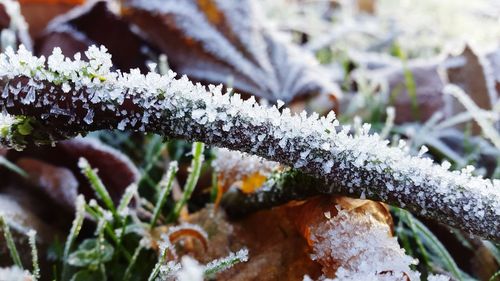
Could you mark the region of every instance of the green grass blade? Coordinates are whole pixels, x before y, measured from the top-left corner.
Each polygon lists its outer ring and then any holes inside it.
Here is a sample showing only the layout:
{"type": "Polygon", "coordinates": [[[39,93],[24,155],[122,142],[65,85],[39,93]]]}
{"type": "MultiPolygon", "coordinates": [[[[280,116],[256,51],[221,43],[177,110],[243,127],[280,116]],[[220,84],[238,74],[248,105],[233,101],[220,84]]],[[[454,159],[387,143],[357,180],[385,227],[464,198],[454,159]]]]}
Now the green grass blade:
{"type": "Polygon", "coordinates": [[[139,242],[139,244],[135,250],[131,260],[125,271],[122,281],[127,281],[130,279],[132,270],[134,266],[137,261],[139,255],[143,247],[141,244],[141,242],[139,242]]]}
{"type": "Polygon", "coordinates": [[[423,261],[427,268],[429,268],[430,262],[429,256],[422,242],[422,241],[417,233],[417,230],[414,222],[415,220],[411,214],[407,211],[403,211],[406,220],[408,225],[412,231],[413,232],[415,241],[421,253],[421,254],[423,261]]]}
{"type": "Polygon", "coordinates": [[[121,221],[117,213],[115,206],[111,197],[109,193],[94,169],[92,169],[90,165],[86,159],[80,157],[78,164],[82,172],[89,181],[91,186],[95,191],[98,198],[102,200],[105,205],[112,213],[115,218],[119,221],[121,221]]]}
{"type": "Polygon", "coordinates": [[[403,74],[408,95],[410,99],[411,107],[413,116],[416,120],[420,120],[420,114],[418,105],[418,101],[416,89],[416,84],[413,73],[408,66],[406,53],[402,49],[396,42],[393,47],[394,47],[394,51],[396,56],[402,61],[403,69],[403,74]]]}
{"type": "Polygon", "coordinates": [[[158,261],[155,265],[149,277],[148,276],[148,281],[152,281],[156,278],[160,271],[161,266],[165,260],[168,250],[169,250],[168,247],[165,247],[165,248],[161,254],[158,261]]]}
{"type": "Polygon", "coordinates": [[[452,257],[441,242],[438,239],[424,224],[410,214],[408,215],[412,217],[415,228],[422,237],[426,240],[426,244],[435,254],[439,256],[444,265],[446,270],[450,272],[458,281],[463,281],[463,277],[461,273],[459,268],[452,257]]]}
{"type": "Polygon", "coordinates": [[[123,212],[127,207],[130,203],[132,199],[137,192],[138,188],[138,186],[136,183],[132,183],[129,187],[127,187],[121,199],[117,210],[118,214],[122,215],[123,212]]]}
{"type": "Polygon", "coordinates": [[[177,202],[167,220],[168,222],[175,221],[179,216],[182,208],[187,202],[191,196],[198,181],[200,175],[203,158],[204,144],[200,142],[195,142],[193,145],[193,159],[190,167],[191,171],[189,175],[186,183],[184,187],[184,191],[181,199],[177,202]]]}
{"type": "Polygon", "coordinates": [[[21,176],[21,177],[28,178],[29,176],[26,172],[13,163],[2,156],[0,156],[0,166],[4,166],[5,167],[11,171],[21,176]]]}
{"type": "Polygon", "coordinates": [[[178,165],[176,161],[170,162],[170,164],[167,172],[162,179],[159,184],[159,189],[160,191],[150,223],[150,228],[153,228],[155,226],[166,200],[172,189],[174,179],[176,174],[178,170],[178,165]]]}
{"type": "Polygon", "coordinates": [[[10,255],[15,265],[22,269],[23,269],[23,266],[20,258],[19,253],[15,245],[13,237],[9,227],[5,219],[1,214],[0,216],[0,227],[2,230],[4,234],[4,238],[5,238],[10,255]]]}
{"type": "Polygon", "coordinates": [[[76,201],[76,210],[75,217],[72,223],[72,226],[68,235],[65,245],[63,255],[63,266],[62,271],[61,280],[68,280],[68,268],[67,261],[72,247],[81,229],[83,223],[85,211],[85,206],[86,204],[83,195],[79,195],[76,201]]]}
{"type": "Polygon", "coordinates": [[[40,272],[39,261],[38,252],[36,244],[36,232],[35,230],[31,230],[29,231],[28,232],[29,244],[31,249],[32,259],[32,264],[33,268],[32,272],[33,280],[35,281],[40,279],[40,272]]]}
{"type": "Polygon", "coordinates": [[[239,263],[246,262],[248,261],[248,250],[245,248],[235,253],[230,253],[230,255],[226,257],[221,259],[215,260],[206,265],[205,268],[204,275],[209,278],[215,278],[215,274],[223,271],[239,263]]]}

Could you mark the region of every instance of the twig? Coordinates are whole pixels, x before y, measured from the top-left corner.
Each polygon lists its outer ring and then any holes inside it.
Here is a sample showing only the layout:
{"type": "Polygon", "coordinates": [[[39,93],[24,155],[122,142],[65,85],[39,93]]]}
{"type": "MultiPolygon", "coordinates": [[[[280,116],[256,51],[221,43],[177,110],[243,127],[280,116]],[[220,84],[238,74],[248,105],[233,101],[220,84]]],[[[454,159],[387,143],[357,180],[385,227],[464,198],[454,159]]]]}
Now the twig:
{"type": "Polygon", "coordinates": [[[223,95],[220,87],[211,86],[208,90],[200,85],[193,85],[187,78],[175,79],[175,74],[171,72],[165,76],[149,72],[145,77],[136,71],[125,74],[110,71],[111,63],[110,57],[103,48],[92,47],[85,53],[91,62],[65,60],[57,49],[48,60],[48,66],[42,61],[21,49],[18,55],[11,51],[0,56],[0,76],[5,90],[0,95],[0,107],[9,114],[27,116],[12,123],[6,133],[0,135],[1,141],[11,145],[69,138],[77,134],[96,130],[111,129],[131,130],[157,133],[169,138],[181,138],[191,141],[199,141],[212,145],[250,153],[291,166],[324,182],[324,193],[338,193],[385,202],[488,239],[500,241],[500,182],[472,176],[469,169],[462,172],[452,171],[445,165],[435,165],[432,160],[409,156],[404,147],[390,147],[376,135],[369,135],[369,125],[364,125],[361,134],[354,136],[349,134],[349,127],[337,131],[338,123],[333,113],[321,118],[316,114],[309,116],[305,113],[293,116],[288,109],[269,108],[257,104],[253,98],[244,101],[237,95],[223,95]],[[26,123],[30,124],[31,130],[19,132],[19,123],[26,129],[26,123]]]}

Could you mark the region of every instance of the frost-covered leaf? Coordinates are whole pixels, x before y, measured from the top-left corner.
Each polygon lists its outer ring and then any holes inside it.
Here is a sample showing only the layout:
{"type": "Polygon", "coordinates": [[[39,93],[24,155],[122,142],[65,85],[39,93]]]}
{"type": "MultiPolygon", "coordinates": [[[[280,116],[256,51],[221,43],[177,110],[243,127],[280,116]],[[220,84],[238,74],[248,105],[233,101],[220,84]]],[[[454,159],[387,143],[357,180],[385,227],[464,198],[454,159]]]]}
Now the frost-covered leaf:
{"type": "MultiPolygon", "coordinates": [[[[268,161],[260,157],[247,154],[222,148],[220,148],[215,150],[216,158],[211,163],[211,164],[218,176],[217,182],[220,188],[219,193],[227,191],[231,187],[236,186],[246,193],[250,193],[261,187],[264,182],[272,172],[280,168],[279,163],[271,161],[268,161]]],[[[265,138],[265,135],[259,135],[258,138],[265,138]]]]}
{"type": "Polygon", "coordinates": [[[124,16],[142,29],[148,39],[167,55],[169,63],[174,70],[195,80],[213,83],[222,83],[239,91],[273,101],[280,99],[287,102],[299,96],[316,93],[339,95],[338,89],[329,81],[328,75],[321,70],[311,55],[292,45],[288,40],[268,26],[257,10],[252,1],[189,0],[175,1],[145,0],[127,0],[125,4],[124,16]]]}
{"type": "Polygon", "coordinates": [[[405,255],[404,250],[400,248],[396,238],[392,236],[391,231],[392,219],[386,207],[382,204],[376,202],[339,197],[318,197],[309,200],[303,204],[291,209],[290,214],[296,217],[295,221],[311,248],[311,258],[323,266],[322,270],[326,276],[338,281],[345,280],[391,280],[395,281],[412,280],[418,280],[419,273],[414,271],[409,267],[417,263],[412,257],[405,255]]]}
{"type": "Polygon", "coordinates": [[[76,178],[69,169],[62,167],[58,167],[36,159],[28,158],[21,158],[15,163],[27,173],[31,185],[41,189],[44,192],[56,202],[68,209],[73,209],[76,200],[78,189],[78,182],[76,178]]]}
{"type": "MultiPolygon", "coordinates": [[[[93,197],[94,193],[89,184],[87,179],[82,175],[78,166],[78,159],[82,157],[87,159],[92,167],[98,169],[99,176],[109,191],[112,198],[117,203],[125,189],[139,178],[139,174],[137,169],[127,156],[95,139],[88,138],[86,139],[80,138],[58,143],[53,147],[46,146],[40,147],[31,147],[22,152],[9,151],[8,158],[14,161],[24,157],[28,157],[45,162],[49,165],[69,169],[78,181],[78,193],[82,193],[89,197],[93,197]]],[[[52,177],[45,174],[43,177],[52,177]]]]}
{"type": "Polygon", "coordinates": [[[78,52],[82,53],[87,50],[90,45],[105,45],[112,55],[114,67],[126,71],[132,68],[138,68],[144,72],[148,70],[147,61],[156,58],[157,52],[150,47],[138,34],[132,30],[130,26],[113,11],[109,1],[89,1],[86,5],[79,6],[68,12],[56,18],[51,21],[41,37],[35,43],[36,54],[50,56],[54,47],[61,47],[62,53],[68,56],[72,56],[78,52]]]}
{"type": "Polygon", "coordinates": [[[50,20],[59,15],[67,12],[77,5],[83,4],[86,0],[19,0],[21,7],[22,12],[29,26],[29,31],[32,38],[36,38],[40,36],[46,27],[50,20]]]}
{"type": "Polygon", "coordinates": [[[435,62],[430,62],[422,63],[418,62],[409,64],[408,69],[404,69],[404,67],[398,67],[390,71],[386,77],[388,81],[390,99],[394,101],[394,106],[396,110],[395,123],[401,123],[415,121],[417,117],[422,121],[426,121],[436,112],[441,110],[444,106],[444,101],[442,91],[444,84],[439,74],[437,66],[435,62]],[[414,85],[408,85],[404,75],[411,75],[411,79],[414,81],[414,85]],[[414,87],[415,96],[411,95],[410,87],[414,87]],[[416,108],[413,108],[414,104],[416,108]]]}

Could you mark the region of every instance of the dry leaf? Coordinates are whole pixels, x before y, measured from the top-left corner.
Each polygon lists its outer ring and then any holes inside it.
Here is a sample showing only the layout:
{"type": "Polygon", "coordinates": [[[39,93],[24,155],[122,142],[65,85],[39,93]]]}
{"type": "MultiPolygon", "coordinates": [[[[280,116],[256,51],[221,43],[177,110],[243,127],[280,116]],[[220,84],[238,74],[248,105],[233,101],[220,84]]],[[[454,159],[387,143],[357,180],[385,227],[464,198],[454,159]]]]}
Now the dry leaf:
{"type": "Polygon", "coordinates": [[[62,206],[69,210],[73,210],[78,191],[78,182],[76,178],[69,169],[62,167],[58,167],[36,159],[28,158],[20,158],[15,164],[28,174],[30,184],[35,187],[39,188],[55,201],[62,206]]]}
{"type": "Polygon", "coordinates": [[[118,151],[102,143],[95,139],[76,139],[60,142],[53,147],[31,147],[22,152],[8,151],[8,157],[11,161],[16,162],[21,158],[28,157],[42,161],[49,165],[61,168],[63,167],[71,171],[78,181],[79,184],[78,193],[82,193],[88,198],[94,197],[94,192],[90,186],[87,179],[83,176],[77,164],[80,157],[86,158],[92,167],[98,169],[98,174],[114,200],[118,202],[124,190],[132,183],[138,179],[139,174],[136,168],[126,156],[118,151]]]}
{"type": "Polygon", "coordinates": [[[78,52],[82,53],[87,50],[90,45],[104,45],[112,56],[112,60],[115,67],[124,71],[128,71],[133,68],[138,68],[144,72],[149,71],[147,64],[148,60],[156,59],[156,52],[138,35],[131,30],[130,26],[111,10],[110,2],[106,1],[92,1],[87,4],[76,8],[65,14],[54,19],[49,25],[42,36],[35,42],[36,54],[50,56],[54,47],[60,47],[64,55],[71,56],[78,52]]]}
{"type": "Polygon", "coordinates": [[[391,96],[394,101],[394,105],[396,112],[395,122],[398,124],[409,122],[416,121],[416,117],[423,122],[429,119],[434,113],[443,109],[444,105],[444,99],[442,93],[444,85],[439,73],[436,63],[410,63],[407,70],[411,72],[415,87],[415,93],[416,97],[412,97],[409,93],[405,78],[405,70],[401,67],[396,68],[388,72],[386,78],[388,82],[391,96]],[[417,116],[415,116],[413,107],[414,99],[416,100],[417,116]]]}
{"type": "Polygon", "coordinates": [[[38,37],[42,32],[50,21],[57,16],[63,14],[67,12],[76,6],[83,4],[86,0],[18,0],[21,5],[22,13],[29,25],[30,35],[34,38],[38,37]]]}
{"type": "Polygon", "coordinates": [[[209,207],[190,216],[190,222],[198,224],[205,229],[209,236],[208,249],[206,253],[195,255],[202,262],[207,262],[225,256],[231,251],[236,251],[244,247],[248,248],[250,257],[248,262],[238,265],[225,271],[217,276],[217,280],[245,281],[252,280],[302,280],[304,275],[308,274],[316,279],[320,274],[320,266],[311,260],[308,255],[309,247],[289,219],[287,213],[287,207],[280,207],[271,210],[258,212],[240,221],[234,222],[228,222],[220,209],[215,211],[209,207]]]}
{"type": "Polygon", "coordinates": [[[387,208],[381,203],[365,200],[352,199],[344,197],[325,196],[313,198],[290,208],[289,215],[294,219],[298,228],[307,240],[311,248],[311,258],[323,266],[322,271],[328,277],[337,280],[374,280],[380,276],[389,275],[402,281],[417,280],[418,275],[410,269],[410,265],[414,264],[413,258],[406,256],[391,232],[392,224],[392,219],[387,208]]]}
{"type": "Polygon", "coordinates": [[[376,0],[357,0],[356,2],[358,10],[365,13],[373,15],[375,12],[376,4],[376,0]]]}
{"type": "MultiPolygon", "coordinates": [[[[495,88],[495,79],[492,72],[490,64],[486,59],[479,55],[468,45],[467,45],[460,56],[453,58],[456,60],[462,60],[462,63],[460,63],[455,66],[451,65],[447,67],[448,81],[461,87],[480,108],[488,110],[492,109],[498,95],[495,88]]],[[[453,115],[465,111],[465,109],[459,101],[452,97],[450,97],[449,103],[451,107],[451,114],[453,115]]],[[[472,129],[473,133],[478,134],[481,130],[478,124],[474,123],[472,129]]]]}
{"type": "Polygon", "coordinates": [[[263,185],[267,178],[267,176],[265,176],[259,173],[254,173],[252,174],[244,177],[242,181],[240,189],[241,189],[243,193],[253,193],[263,185]]]}

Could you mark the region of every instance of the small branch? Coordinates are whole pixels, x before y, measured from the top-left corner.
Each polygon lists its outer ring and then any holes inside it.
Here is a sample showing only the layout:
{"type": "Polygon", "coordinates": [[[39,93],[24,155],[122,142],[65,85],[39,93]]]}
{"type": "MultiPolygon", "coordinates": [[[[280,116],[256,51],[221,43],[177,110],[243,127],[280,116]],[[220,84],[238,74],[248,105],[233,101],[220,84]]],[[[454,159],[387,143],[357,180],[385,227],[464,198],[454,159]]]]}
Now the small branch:
{"type": "Polygon", "coordinates": [[[231,189],[223,195],[221,205],[226,211],[231,218],[238,218],[257,211],[278,206],[294,200],[303,200],[317,195],[327,194],[330,187],[325,181],[294,170],[273,174],[264,184],[261,188],[250,194],[246,194],[238,189],[231,189]]]}
{"type": "Polygon", "coordinates": [[[500,241],[500,182],[472,176],[469,171],[451,172],[446,165],[435,165],[430,159],[408,156],[403,147],[390,147],[376,135],[368,134],[369,126],[365,125],[359,135],[353,136],[348,134],[349,128],[337,131],[338,123],[333,113],[323,117],[291,114],[289,109],[268,108],[257,104],[254,99],[242,101],[238,95],[223,95],[220,87],[205,87],[193,84],[185,78],[175,79],[173,73],[163,76],[153,73],[144,76],[135,71],[125,74],[110,71],[111,63],[110,56],[101,48],[92,47],[85,53],[91,62],[65,60],[57,49],[48,60],[48,64],[23,50],[16,54],[9,52],[0,56],[0,76],[5,90],[0,95],[0,107],[9,114],[27,116],[21,123],[14,121],[10,127],[0,125],[0,135],[3,143],[14,144],[16,139],[27,142],[43,140],[44,133],[50,140],[63,139],[94,130],[111,129],[130,130],[157,133],[169,138],[181,138],[191,141],[199,141],[212,145],[250,153],[291,166],[324,182],[324,193],[338,193],[385,202],[488,239],[500,241]],[[20,131],[18,126],[28,122],[33,129],[20,131]],[[40,129],[43,133],[30,140],[40,129]]]}

